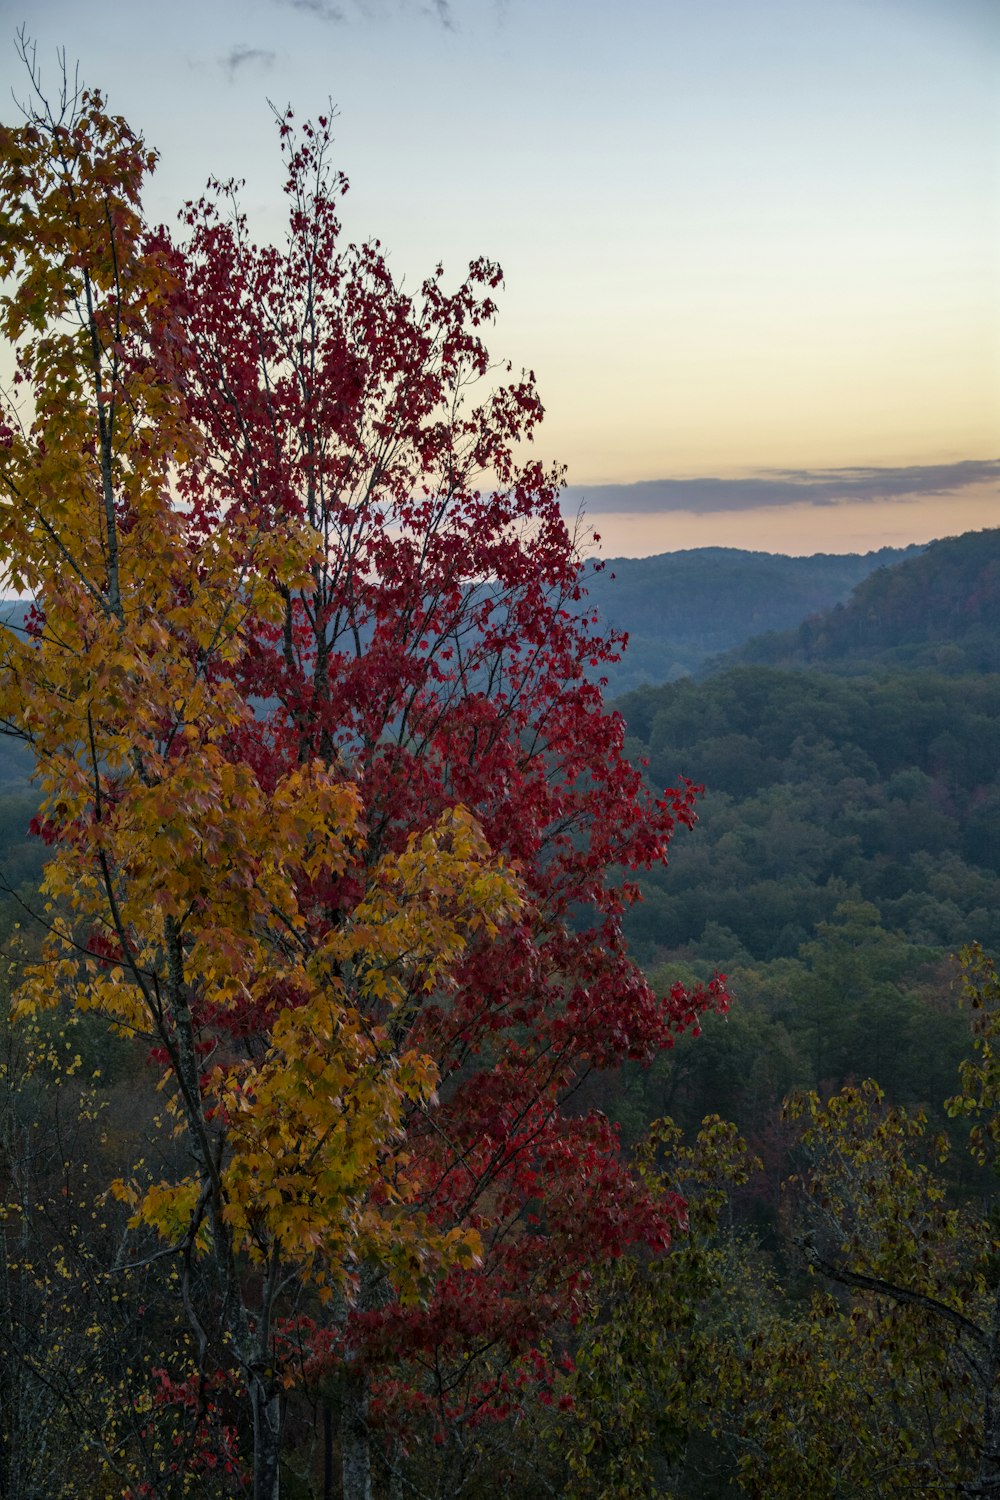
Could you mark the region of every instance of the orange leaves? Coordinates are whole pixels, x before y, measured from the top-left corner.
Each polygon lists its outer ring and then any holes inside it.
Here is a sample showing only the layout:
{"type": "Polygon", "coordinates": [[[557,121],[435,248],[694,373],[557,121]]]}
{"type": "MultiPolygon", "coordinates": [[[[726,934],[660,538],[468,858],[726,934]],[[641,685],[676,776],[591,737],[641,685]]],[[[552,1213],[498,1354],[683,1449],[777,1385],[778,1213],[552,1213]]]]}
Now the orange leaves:
{"type": "Polygon", "coordinates": [[[410,993],[433,991],[446,977],[447,970],[458,960],[471,936],[493,934],[522,904],[515,879],[500,858],[493,858],[478,824],[468,811],[460,806],[446,812],[431,831],[411,836],[401,854],[386,856],[374,872],[368,892],[354,913],[350,936],[360,989],[371,998],[399,1006],[410,993]]]}
{"type": "Polygon", "coordinates": [[[322,874],[343,874],[351,854],[351,846],[360,842],[361,802],[356,788],[331,772],[316,759],[308,765],[294,769],[280,781],[271,799],[270,816],[273,832],[272,841],[275,873],[280,874],[293,862],[309,880],[316,880],[322,874]]]}
{"type": "Polygon", "coordinates": [[[413,1207],[421,1187],[403,1137],[408,1114],[432,1106],[439,1077],[433,1061],[407,1042],[406,1000],[444,985],[471,938],[492,933],[519,908],[518,886],[469,813],[456,807],[369,871],[360,794],[335,766],[306,758],[274,774],[246,755],[256,710],[237,683],[254,632],[282,619],[284,590],[304,587],[319,556],[318,532],[292,515],[254,518],[236,510],[207,519],[173,505],[171,488],[204,445],[178,378],[188,332],[173,309],[174,275],[168,252],[150,244],[137,204],[152,159],[123,121],[106,116],[99,95],[85,95],[70,125],[40,117],[18,130],[0,129],[0,272],[15,281],[0,309],[0,329],[14,346],[31,411],[10,408],[0,459],[0,568],[36,596],[36,620],[27,634],[1,630],[0,715],[30,739],[37,757],[43,816],[56,847],[43,879],[51,927],[39,962],[27,968],[18,1003],[25,1013],[67,996],[126,1035],[149,1038],[167,1064],[172,1110],[197,1169],[182,1181],[113,1188],[134,1207],[134,1222],[213,1254],[285,1259],[326,1296],[371,1256],[391,1269],[403,1297],[419,1297],[447,1265],[472,1263],[480,1249],[474,1232],[437,1229],[413,1207]],[[353,871],[363,891],[353,910],[323,897],[353,871]]]}
{"type": "MultiPolygon", "coordinates": [[[[412,986],[440,980],[481,924],[502,922],[519,907],[517,887],[494,861],[473,818],[461,808],[449,811],[428,834],[412,838],[404,854],[382,861],[353,917],[328,934],[294,975],[303,1001],[275,1017],[267,1055],[257,1064],[243,1063],[217,1070],[211,1085],[227,1123],[226,1219],[251,1257],[263,1255],[276,1242],[325,1286],[349,1278],[365,1258],[389,1267],[402,1297],[426,1291],[433,1271],[478,1255],[477,1237],[466,1231],[439,1232],[418,1216],[401,1211],[418,1189],[403,1142],[407,1114],[434,1102],[439,1073],[431,1057],[393,1044],[389,1028],[371,1021],[372,999],[400,1006],[412,986]]],[[[280,841],[286,816],[303,816],[310,804],[354,827],[357,811],[352,788],[327,784],[319,766],[287,779],[274,798],[283,811],[274,823],[280,841]]],[[[299,827],[308,860],[318,860],[314,822],[299,827]]],[[[343,848],[345,841],[334,823],[327,834],[343,848]]]]}

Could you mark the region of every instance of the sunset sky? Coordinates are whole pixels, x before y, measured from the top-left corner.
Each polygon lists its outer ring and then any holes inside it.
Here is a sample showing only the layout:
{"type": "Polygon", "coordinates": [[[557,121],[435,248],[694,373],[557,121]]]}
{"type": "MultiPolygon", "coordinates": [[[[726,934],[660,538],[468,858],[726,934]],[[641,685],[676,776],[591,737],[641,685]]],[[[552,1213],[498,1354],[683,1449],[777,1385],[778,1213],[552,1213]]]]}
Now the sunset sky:
{"type": "Polygon", "coordinates": [[[351,237],[379,236],[410,285],[441,259],[457,280],[471,257],[484,252],[503,264],[507,284],[491,348],[536,372],[548,415],[537,446],[568,465],[567,509],[601,532],[608,556],[722,544],[798,553],[894,546],[1000,523],[1000,7],[995,0],[422,0],[131,0],[127,8],[57,0],[0,0],[0,81],[5,99],[27,92],[13,37],[23,21],[36,40],[43,81],[56,90],[58,47],[163,154],[146,203],[152,219],[171,218],[183,197],[198,195],[208,175],[246,177],[244,203],[257,238],[279,237],[283,202],[270,99],[305,116],[338,106],[337,159],[353,183],[344,222],[351,237]]]}

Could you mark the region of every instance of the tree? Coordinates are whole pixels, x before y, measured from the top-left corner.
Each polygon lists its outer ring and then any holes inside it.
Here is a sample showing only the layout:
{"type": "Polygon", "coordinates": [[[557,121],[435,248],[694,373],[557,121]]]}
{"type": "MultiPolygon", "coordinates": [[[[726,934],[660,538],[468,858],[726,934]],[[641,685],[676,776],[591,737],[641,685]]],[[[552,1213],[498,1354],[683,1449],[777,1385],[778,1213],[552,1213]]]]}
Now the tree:
{"type": "Polygon", "coordinates": [[[686,1145],[677,1126],[667,1117],[654,1123],[640,1149],[641,1168],[658,1194],[685,1201],[686,1221],[668,1255],[651,1261],[624,1260],[607,1269],[595,1284],[550,1427],[550,1443],[569,1470],[565,1494],[577,1500],[597,1494],[609,1500],[625,1500],[653,1494],[722,1494],[726,1488],[726,1464],[714,1462],[720,1407],[728,1391],[739,1382],[741,1361],[774,1292],[773,1280],[748,1242],[739,1239],[725,1223],[732,1193],[760,1166],[731,1124],[708,1115],[691,1145],[686,1145]],[[707,1470],[707,1489],[689,1488],[684,1480],[707,1470]]]}
{"type": "MultiPolygon", "coordinates": [[[[996,1205],[988,1183],[960,1195],[947,1173],[952,1148],[946,1136],[930,1136],[924,1111],[888,1105],[878,1085],[870,1080],[822,1100],[815,1092],[792,1096],[785,1115],[799,1124],[801,1171],[787,1184],[800,1254],[824,1284],[806,1303],[775,1312],[754,1341],[730,1391],[726,1421],[741,1452],[739,1471],[741,1489],[753,1496],[942,1493],[987,1497],[1000,1495],[997,1399],[1000,1386],[1000,1302],[996,1205]]],[[[974,946],[963,953],[963,996],[972,1008],[972,1053],[960,1065],[961,1093],[945,1104],[949,1114],[976,1120],[969,1142],[977,1167],[993,1166],[1000,1132],[1000,1077],[994,1056],[1000,1027],[1000,988],[994,963],[974,946]]]]}
{"type": "Polygon", "coordinates": [[[238,732],[253,710],[223,676],[248,624],[275,614],[275,580],[295,581],[316,553],[314,534],[296,521],[266,529],[231,518],[208,531],[171,503],[168,472],[198,440],[162,355],[171,335],[168,268],[145,248],[136,202],[148,156],[123,121],[107,117],[100,96],[86,93],[0,137],[0,169],[6,226],[4,273],[21,272],[2,314],[5,334],[17,346],[19,383],[30,383],[34,412],[22,424],[14,407],[4,431],[1,543],[10,577],[36,600],[24,639],[7,630],[0,713],[33,746],[43,795],[39,829],[54,850],[43,877],[48,933],[39,961],[28,965],[18,1001],[22,1014],[51,1008],[68,991],[78,1011],[98,1011],[118,1032],[152,1042],[192,1168],[179,1182],[118,1184],[116,1190],[164,1239],[187,1281],[199,1253],[208,1255],[216,1283],[215,1338],[191,1305],[203,1380],[224,1336],[253,1411],[255,1497],[278,1496],[283,1388],[274,1321],[309,1286],[321,1302],[349,1289],[365,1260],[376,1260],[401,1298],[419,1297],[439,1267],[480,1254],[474,1227],[439,1228],[406,1208],[422,1184],[400,1140],[406,1110],[431,1107],[438,1069],[397,1023],[422,990],[437,991],[470,937],[507,919],[520,904],[516,886],[466,810],[454,804],[392,851],[366,864],[359,795],[340,769],[305,760],[265,784],[238,750],[238,732]],[[352,910],[328,921],[319,890],[355,871],[352,910]],[[249,1008],[257,1017],[252,1040],[239,1018],[249,1008]]]}
{"type": "Polygon", "coordinates": [[[190,1310],[202,1376],[230,1360],[252,1411],[255,1496],[277,1497],[286,1391],[302,1380],[341,1404],[343,1493],[370,1494],[373,1415],[395,1430],[416,1409],[442,1438],[439,1484],[458,1494],[468,1463],[467,1433],[483,1418],[504,1369],[577,1305],[593,1265],[635,1243],[664,1248],[679,1207],[657,1199],[623,1161],[606,1120],[564,1110],[590,1069],[653,1054],[723,996],[720,983],[658,999],[626,956],[619,918],[637,892],[613,872],[661,861],[676,822],[692,822],[693,786],[650,798],[622,753],[623,728],[582,673],[614,653],[583,609],[578,555],[558,512],[559,475],[514,458],[542,414],[531,377],[496,387],[470,410],[465,391],[491,368],[476,328],[491,316],[499,269],[481,260],[455,294],[444,293],[440,268],[414,300],[393,283],[377,245],[340,249],[327,121],[296,136],[281,117],[291,215],[287,248],[254,247],[237,210],[225,220],[212,200],[188,206],[185,244],[142,224],[139,191],[156,158],[96,94],[65,95],[0,136],[1,272],[16,279],[2,318],[32,410],[11,405],[3,435],[0,551],[12,582],[35,598],[24,639],[6,631],[1,715],[34,749],[44,798],[38,829],[55,850],[46,871],[48,947],[22,990],[22,1010],[41,1009],[64,992],[126,1034],[151,1040],[191,1165],[180,1181],[120,1183],[118,1192],[179,1260],[186,1300],[199,1255],[211,1269],[213,1296],[190,1310]]]}
{"type": "Polygon", "coordinates": [[[999,1131],[1000,982],[995,963],[976,947],[963,953],[963,997],[971,1007],[973,1047],[960,1068],[961,1092],[945,1106],[953,1117],[975,1122],[966,1137],[979,1176],[955,1171],[949,1137],[931,1134],[923,1110],[891,1105],[872,1079],[824,1098],[811,1091],[791,1096],[784,1109],[799,1171],[784,1184],[785,1267],[727,1221],[726,1202],[755,1166],[732,1126],[709,1117],[691,1147],[668,1120],[653,1128],[643,1166],[664,1192],[682,1193],[689,1222],[667,1255],[647,1265],[626,1259],[596,1280],[572,1360],[555,1385],[547,1432],[550,1448],[570,1468],[566,1493],[622,1498],[660,1493],[691,1499],[739,1493],[758,1498],[965,1494],[987,1500],[1000,1494],[997,1396],[1000,1389],[1000,1242],[995,1194],[985,1169],[995,1170],[999,1131]]]}
{"type": "MultiPolygon", "coordinates": [[[[428,1170],[427,1212],[444,1223],[474,1221],[486,1247],[488,1271],[444,1279],[429,1310],[372,1309],[364,1326],[415,1354],[414,1368],[449,1366],[448,1399],[429,1386],[446,1456],[462,1466],[463,1433],[488,1401],[460,1328],[476,1323],[480,1345],[525,1349],[555,1308],[567,1310],[595,1255],[615,1254],[634,1237],[665,1243],[668,1227],[620,1162],[605,1122],[568,1118],[561,1107],[590,1069],[659,1051],[716,993],[657,998],[625,954],[619,917],[636,892],[613,872],[661,860],[676,822],[692,820],[692,788],[650,797],[623,755],[622,728],[583,673],[615,654],[583,608],[579,557],[558,510],[559,474],[517,457],[542,415],[532,376],[496,382],[478,329],[492,316],[500,268],[479,260],[456,292],[446,293],[440,266],[412,297],[395,283],[377,244],[343,247],[336,205],[347,183],[329,167],[330,122],[296,132],[289,114],[278,119],[286,159],[289,232],[283,249],[254,246],[230,183],[186,210],[186,242],[154,237],[178,272],[177,305],[190,335],[183,365],[186,398],[205,441],[181,478],[190,511],[210,529],[223,513],[266,528],[304,519],[322,535],[321,560],[304,586],[285,588],[283,619],[258,631],[233,676],[243,694],[274,703],[273,712],[251,725],[245,752],[265,777],[312,757],[349,765],[362,793],[373,858],[457,799],[473,810],[491,846],[517,863],[528,896],[523,916],[494,943],[472,947],[447,1007],[431,998],[409,1017],[413,1040],[433,1054],[446,1085],[432,1123],[414,1117],[409,1139],[428,1170]]],[[[349,883],[326,893],[332,915],[354,901],[349,883]]]]}

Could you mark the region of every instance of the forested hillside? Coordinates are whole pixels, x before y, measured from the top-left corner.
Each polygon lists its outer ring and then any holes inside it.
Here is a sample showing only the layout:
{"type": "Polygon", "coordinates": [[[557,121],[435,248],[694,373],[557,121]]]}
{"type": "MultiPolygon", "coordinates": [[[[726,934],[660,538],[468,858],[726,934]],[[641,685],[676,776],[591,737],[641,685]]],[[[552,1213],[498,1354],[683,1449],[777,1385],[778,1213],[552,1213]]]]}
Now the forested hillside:
{"type": "MultiPolygon", "coordinates": [[[[871,1074],[897,1099],[940,1099],[927,1074],[934,1057],[949,1065],[961,1024],[946,999],[951,954],[972,941],[1000,949],[1000,674],[986,670],[1000,643],[1000,530],[935,542],[920,555],[876,571],[859,583],[849,603],[804,622],[796,632],[754,640],[733,657],[763,658],[781,665],[720,665],[710,675],[632,691],[617,702],[628,724],[630,754],[645,761],[654,786],[687,774],[705,785],[697,826],[675,846],[669,868],[643,878],[643,901],[626,919],[634,950],[664,977],[725,969],[737,1003],[725,1022],[707,1021],[714,1045],[701,1054],[684,1046],[663,1067],[673,1106],[693,1120],[713,1108],[758,1131],[792,1084],[828,1085],[871,1074]]],[[[655,1103],[644,1096],[636,1119],[655,1103]]]]}
{"type": "MultiPolygon", "coordinates": [[[[849,892],[876,904],[884,921],[912,941],[955,946],[974,938],[1000,944],[1000,675],[949,677],[925,671],[847,680],[817,672],[788,672],[766,667],[739,667],[698,682],[688,679],[655,689],[641,689],[620,700],[635,757],[648,756],[651,781],[666,784],[679,773],[697,777],[706,786],[696,829],[676,846],[669,869],[644,879],[645,903],[630,917],[632,937],[645,954],[703,944],[705,927],[726,927],[740,946],[761,960],[792,955],[849,892]]],[[[728,960],[727,941],[715,935],[716,957],[728,960]]]]}
{"type": "Polygon", "coordinates": [[[763,632],[787,630],[813,614],[846,599],[854,587],[874,570],[920,554],[917,546],[904,549],[886,549],[862,555],[819,554],[799,557],[714,547],[668,553],[652,557],[610,559],[597,571],[592,564],[585,575],[590,600],[607,626],[629,633],[629,647],[620,664],[601,670],[609,676],[611,693],[622,693],[644,683],[657,684],[696,671],[709,657],[736,647],[763,632]]]}
{"type": "Polygon", "coordinates": [[[627,929],[635,950],[663,982],[720,968],[730,975],[734,1004],[727,1019],[706,1018],[707,1047],[680,1045],[674,1055],[635,1079],[623,1117],[631,1127],[665,1109],[694,1125],[709,1110],[734,1118],[755,1136],[768,1132],[783,1095],[791,1086],[832,1086],[871,1074],[897,1100],[940,1100],[953,1069],[964,1025],[948,998],[953,968],[949,956],[971,940],[1000,948],[1000,676],[950,678],[925,671],[846,679],[809,671],[740,666],[698,682],[690,679],[630,694],[618,704],[629,723],[631,753],[649,759],[648,774],[656,785],[678,773],[697,774],[706,784],[697,826],[675,845],[669,868],[643,877],[643,902],[628,915],[627,929]]]}
{"type": "Polygon", "coordinates": [[[588,1478],[618,1476],[624,1494],[661,1493],[701,1500],[718,1495],[856,1497],[1000,1493],[1000,1476],[989,1446],[995,1385],[996,1334],[995,1211],[1000,985],[987,950],[1000,950],[1000,622],[1000,531],[943,541],[860,582],[848,604],[806,621],[795,631],[754,641],[703,677],[641,688],[618,700],[629,727],[628,748],[656,787],[687,773],[705,785],[697,826],[674,845],[669,870],[648,873],[626,926],[632,946],[663,988],[725,969],[733,1005],[646,1068],[623,1068],[616,1088],[591,1091],[631,1140],[642,1141],[650,1120],[670,1116],[679,1134],[658,1137],[666,1180],[688,1193],[694,1215],[689,1244],[656,1276],[623,1270],[608,1298],[597,1354],[583,1363],[574,1383],[585,1431],[573,1461],[588,1478]],[[622,1418],[608,1434],[605,1398],[614,1388],[622,1418]]]}
{"type": "Polygon", "coordinates": [[[859,583],[848,601],[803,620],[796,629],[754,639],[733,653],[734,660],[782,665],[817,665],[832,671],[865,672],[877,667],[929,668],[948,673],[1000,671],[1000,528],[966,534],[931,543],[925,551],[889,567],[881,567],[859,583]]]}

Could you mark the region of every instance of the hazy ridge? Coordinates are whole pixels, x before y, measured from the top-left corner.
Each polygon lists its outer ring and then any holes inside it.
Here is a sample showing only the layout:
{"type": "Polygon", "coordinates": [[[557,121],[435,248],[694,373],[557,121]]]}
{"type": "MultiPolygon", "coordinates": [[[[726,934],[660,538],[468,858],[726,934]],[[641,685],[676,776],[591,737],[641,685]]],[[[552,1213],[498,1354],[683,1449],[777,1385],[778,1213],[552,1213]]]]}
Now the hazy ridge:
{"type": "Polygon", "coordinates": [[[622,660],[608,672],[610,694],[626,692],[645,683],[658,684],[697,671],[713,657],[729,651],[756,636],[797,627],[804,619],[847,599],[856,585],[876,571],[920,555],[922,547],[913,546],[902,549],[887,548],[865,554],[821,554],[799,557],[730,548],[700,548],[648,557],[609,559],[599,572],[592,563],[585,574],[589,597],[607,626],[628,633],[629,643],[622,660]]]}

